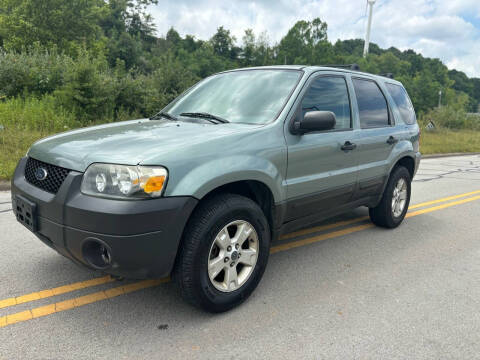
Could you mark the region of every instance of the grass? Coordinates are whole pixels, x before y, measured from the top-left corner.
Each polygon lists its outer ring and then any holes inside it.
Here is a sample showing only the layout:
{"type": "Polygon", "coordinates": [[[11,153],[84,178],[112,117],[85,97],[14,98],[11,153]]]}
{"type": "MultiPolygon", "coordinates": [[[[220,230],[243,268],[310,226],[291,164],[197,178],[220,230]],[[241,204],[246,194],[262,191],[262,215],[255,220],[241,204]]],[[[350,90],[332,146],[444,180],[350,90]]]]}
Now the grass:
{"type": "Polygon", "coordinates": [[[480,131],[470,130],[455,130],[439,129],[441,130],[429,131],[423,130],[421,136],[421,143],[420,150],[422,154],[438,154],[455,153],[476,152],[480,152],[480,131]]]}
{"type": "Polygon", "coordinates": [[[6,129],[0,132],[0,179],[10,179],[18,162],[21,157],[25,156],[26,152],[33,142],[47,135],[48,134],[37,131],[31,131],[31,130],[20,132],[14,130],[6,129]]]}
{"type": "Polygon", "coordinates": [[[72,113],[66,111],[55,104],[55,99],[51,96],[46,96],[40,99],[34,98],[21,99],[23,98],[15,98],[0,102],[0,179],[10,179],[18,161],[35,141],[48,135],[73,128],[79,125],[72,113]]]}

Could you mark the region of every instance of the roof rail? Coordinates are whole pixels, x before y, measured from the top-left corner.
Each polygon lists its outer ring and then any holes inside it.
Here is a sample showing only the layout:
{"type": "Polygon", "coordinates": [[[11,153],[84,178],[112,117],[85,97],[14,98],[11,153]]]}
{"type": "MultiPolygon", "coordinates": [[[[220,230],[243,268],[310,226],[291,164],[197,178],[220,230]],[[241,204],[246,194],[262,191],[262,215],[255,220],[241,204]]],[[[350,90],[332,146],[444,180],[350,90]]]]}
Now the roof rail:
{"type": "Polygon", "coordinates": [[[380,76],[386,77],[392,79],[394,79],[394,77],[393,73],[383,73],[385,74],[380,74],[380,76]]]}
{"type": "Polygon", "coordinates": [[[323,65],[320,66],[328,67],[339,68],[343,68],[358,71],[360,70],[360,68],[358,64],[353,63],[353,64],[335,65],[331,64],[323,65]]]}
{"type": "MultiPolygon", "coordinates": [[[[325,67],[339,68],[348,69],[356,71],[360,71],[360,67],[358,64],[354,63],[352,64],[334,65],[335,64],[319,65],[325,67]]],[[[386,77],[392,79],[394,79],[394,77],[393,73],[381,73],[383,74],[379,74],[379,76],[386,77]]]]}

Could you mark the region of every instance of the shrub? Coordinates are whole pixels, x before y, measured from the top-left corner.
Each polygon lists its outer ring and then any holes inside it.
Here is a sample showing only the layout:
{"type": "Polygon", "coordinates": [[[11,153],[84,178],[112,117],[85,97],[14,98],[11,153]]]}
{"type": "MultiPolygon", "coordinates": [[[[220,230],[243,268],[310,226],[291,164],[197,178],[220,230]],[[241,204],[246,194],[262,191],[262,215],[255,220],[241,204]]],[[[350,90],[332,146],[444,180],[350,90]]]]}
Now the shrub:
{"type": "Polygon", "coordinates": [[[125,118],[129,113],[134,117],[148,117],[155,113],[198,80],[196,76],[184,68],[179,62],[167,57],[162,60],[164,63],[150,75],[144,75],[135,70],[125,71],[125,64],[120,60],[114,69],[109,68],[105,59],[91,57],[87,53],[68,68],[65,77],[65,85],[55,92],[59,105],[75,113],[83,123],[97,122],[103,119],[112,119],[125,118]]]}
{"type": "Polygon", "coordinates": [[[14,52],[6,52],[0,49],[0,97],[15,97],[26,93],[40,96],[54,91],[65,83],[65,74],[68,68],[74,65],[74,61],[70,58],[57,52],[55,48],[49,50],[45,50],[38,47],[34,47],[20,53],[14,52]]]}
{"type": "Polygon", "coordinates": [[[420,123],[424,126],[431,121],[438,127],[448,129],[459,130],[463,129],[474,130],[480,130],[480,117],[472,115],[468,115],[464,110],[458,110],[454,108],[449,106],[444,106],[446,107],[432,109],[428,112],[420,117],[420,123]]]}
{"type": "Polygon", "coordinates": [[[98,120],[105,117],[113,117],[115,108],[116,88],[115,79],[104,58],[95,58],[84,52],[71,67],[68,68],[65,77],[65,84],[58,90],[54,92],[59,105],[75,113],[78,118],[86,122],[98,120]]]}

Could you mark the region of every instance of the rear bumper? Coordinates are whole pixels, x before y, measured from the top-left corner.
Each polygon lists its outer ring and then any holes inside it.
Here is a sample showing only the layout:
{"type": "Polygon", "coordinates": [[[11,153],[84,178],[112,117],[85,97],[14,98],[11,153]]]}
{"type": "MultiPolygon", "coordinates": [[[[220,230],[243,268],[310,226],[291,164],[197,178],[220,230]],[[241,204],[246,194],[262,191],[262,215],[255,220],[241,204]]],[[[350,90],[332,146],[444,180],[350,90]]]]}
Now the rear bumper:
{"type": "Polygon", "coordinates": [[[36,204],[36,217],[37,223],[35,235],[46,244],[61,254],[82,265],[114,275],[130,278],[147,278],[167,276],[172,270],[183,230],[190,215],[197,203],[194,197],[171,197],[147,200],[129,201],[103,199],[84,195],[79,191],[83,173],[71,171],[56,194],[51,194],[32,185],[25,180],[24,173],[26,157],[19,162],[12,181],[12,199],[14,212],[16,211],[15,198],[17,194],[36,204]],[[111,262],[106,266],[96,266],[89,258],[86,244],[94,242],[102,245],[109,250],[111,262]]]}

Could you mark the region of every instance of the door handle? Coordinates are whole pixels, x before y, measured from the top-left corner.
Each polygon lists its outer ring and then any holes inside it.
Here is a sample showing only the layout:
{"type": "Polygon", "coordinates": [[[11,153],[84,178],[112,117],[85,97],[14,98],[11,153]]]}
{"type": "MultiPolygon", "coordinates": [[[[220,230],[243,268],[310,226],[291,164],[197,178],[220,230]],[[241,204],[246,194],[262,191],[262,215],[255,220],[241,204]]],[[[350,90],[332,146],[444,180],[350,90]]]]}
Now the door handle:
{"type": "Polygon", "coordinates": [[[346,141],[341,147],[341,149],[345,151],[354,150],[357,146],[356,144],[349,142],[351,141],[346,141]]]}
{"type": "Polygon", "coordinates": [[[397,143],[398,141],[398,139],[394,138],[396,137],[390,136],[387,140],[387,144],[388,144],[392,145],[397,143]]]}

